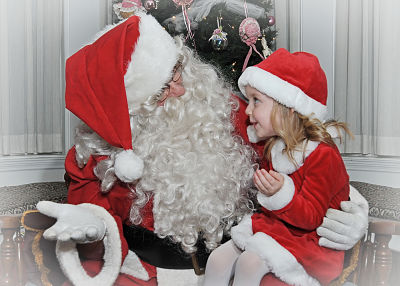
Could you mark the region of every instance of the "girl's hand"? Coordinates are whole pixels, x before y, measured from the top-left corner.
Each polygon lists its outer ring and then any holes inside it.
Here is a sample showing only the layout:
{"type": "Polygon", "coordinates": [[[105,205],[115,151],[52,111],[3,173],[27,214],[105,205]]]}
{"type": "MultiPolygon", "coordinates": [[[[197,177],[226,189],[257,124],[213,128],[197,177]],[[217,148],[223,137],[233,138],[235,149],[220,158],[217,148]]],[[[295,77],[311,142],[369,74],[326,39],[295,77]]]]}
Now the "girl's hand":
{"type": "Polygon", "coordinates": [[[255,185],[260,192],[267,196],[271,196],[278,192],[281,188],[284,182],[284,176],[279,173],[272,170],[271,169],[268,173],[265,169],[261,169],[256,171],[253,178],[255,185]]]}

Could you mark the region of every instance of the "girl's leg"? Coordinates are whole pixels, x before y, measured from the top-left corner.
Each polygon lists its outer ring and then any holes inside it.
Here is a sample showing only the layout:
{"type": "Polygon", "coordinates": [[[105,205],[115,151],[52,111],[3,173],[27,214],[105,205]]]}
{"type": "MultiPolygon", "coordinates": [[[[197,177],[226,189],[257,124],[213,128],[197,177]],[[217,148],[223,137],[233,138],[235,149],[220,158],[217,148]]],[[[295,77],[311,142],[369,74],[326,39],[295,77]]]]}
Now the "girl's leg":
{"type": "Polygon", "coordinates": [[[235,271],[235,274],[233,286],[251,286],[249,285],[259,286],[260,282],[264,275],[268,273],[270,269],[260,257],[256,253],[248,251],[244,251],[237,260],[235,271]]]}
{"type": "Polygon", "coordinates": [[[236,247],[232,240],[230,240],[214,250],[209,257],[206,266],[205,277],[204,282],[204,286],[213,286],[217,285],[220,286],[228,285],[230,280],[233,275],[236,261],[242,251],[236,247]]]}

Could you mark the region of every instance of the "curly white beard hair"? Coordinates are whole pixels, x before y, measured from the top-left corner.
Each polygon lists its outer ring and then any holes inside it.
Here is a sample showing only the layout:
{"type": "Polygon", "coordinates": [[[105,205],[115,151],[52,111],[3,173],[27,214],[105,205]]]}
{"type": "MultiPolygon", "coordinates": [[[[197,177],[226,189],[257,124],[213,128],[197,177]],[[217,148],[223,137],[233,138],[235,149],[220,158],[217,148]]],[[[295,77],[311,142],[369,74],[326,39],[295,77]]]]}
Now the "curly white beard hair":
{"type": "MultiPolygon", "coordinates": [[[[254,151],[238,136],[234,135],[234,128],[232,124],[231,111],[238,108],[238,103],[231,97],[229,89],[211,66],[203,63],[194,56],[191,51],[183,45],[181,39],[176,39],[184,57],[183,83],[187,93],[177,98],[171,97],[166,100],[164,106],[157,105],[160,95],[154,95],[139,107],[130,108],[134,152],[142,158],[145,164],[143,176],[135,185],[129,186],[136,197],[131,208],[130,218],[133,224],[140,224],[142,220],[140,209],[154,196],[154,205],[153,209],[155,233],[160,237],[170,237],[173,241],[181,243],[182,249],[188,253],[195,253],[198,239],[203,238],[207,248],[211,250],[217,247],[225,233],[229,231],[233,223],[253,209],[249,195],[252,183],[254,151]]],[[[113,168],[115,155],[122,150],[112,147],[86,126],[82,124],[77,130],[76,140],[77,162],[83,167],[91,154],[109,155],[110,159],[103,160],[95,168],[95,173],[102,182],[102,192],[108,192],[117,180],[113,168]]]]}

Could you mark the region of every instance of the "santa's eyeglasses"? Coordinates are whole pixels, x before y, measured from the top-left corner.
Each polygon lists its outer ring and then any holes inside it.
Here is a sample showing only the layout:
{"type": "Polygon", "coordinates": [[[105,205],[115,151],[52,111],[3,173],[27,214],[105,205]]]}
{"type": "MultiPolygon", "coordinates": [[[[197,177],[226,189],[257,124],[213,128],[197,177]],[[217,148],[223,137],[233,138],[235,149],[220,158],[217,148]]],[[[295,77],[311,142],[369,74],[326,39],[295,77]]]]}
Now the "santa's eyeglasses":
{"type": "Polygon", "coordinates": [[[183,69],[182,61],[180,59],[174,67],[172,72],[172,76],[166,85],[161,91],[162,99],[160,100],[163,100],[167,98],[170,92],[170,86],[171,82],[177,82],[181,79],[182,75],[183,69]]]}

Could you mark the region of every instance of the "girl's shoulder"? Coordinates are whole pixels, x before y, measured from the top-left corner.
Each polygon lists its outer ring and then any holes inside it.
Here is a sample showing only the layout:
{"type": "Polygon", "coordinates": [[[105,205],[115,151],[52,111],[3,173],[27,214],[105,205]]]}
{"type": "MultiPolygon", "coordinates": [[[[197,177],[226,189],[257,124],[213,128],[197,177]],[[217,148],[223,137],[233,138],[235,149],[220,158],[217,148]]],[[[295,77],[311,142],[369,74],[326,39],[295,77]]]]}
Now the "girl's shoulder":
{"type": "Polygon", "coordinates": [[[336,145],[330,145],[324,142],[320,142],[315,150],[307,157],[306,162],[313,162],[313,164],[333,165],[337,166],[342,165],[344,164],[339,150],[338,149],[336,145]]]}

